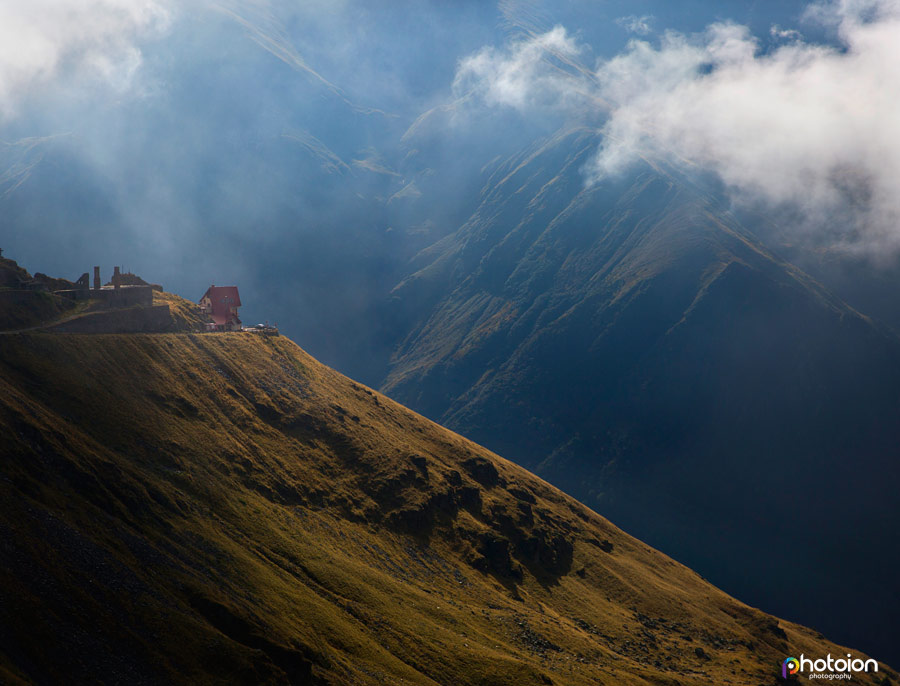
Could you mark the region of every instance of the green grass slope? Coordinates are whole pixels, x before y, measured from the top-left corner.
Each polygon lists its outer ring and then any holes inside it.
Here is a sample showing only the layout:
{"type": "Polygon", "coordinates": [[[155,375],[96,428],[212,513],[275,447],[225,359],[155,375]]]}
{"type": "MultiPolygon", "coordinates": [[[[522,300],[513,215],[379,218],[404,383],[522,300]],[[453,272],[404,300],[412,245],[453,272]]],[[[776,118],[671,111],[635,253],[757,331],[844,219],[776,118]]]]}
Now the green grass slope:
{"type": "Polygon", "coordinates": [[[75,313],[78,306],[75,302],[47,292],[33,291],[7,290],[0,288],[0,332],[41,326],[47,323],[55,321],[75,313]]]}
{"type": "MultiPolygon", "coordinates": [[[[526,471],[316,362],[289,340],[242,334],[73,335],[23,334],[0,337],[0,679],[3,683],[264,684],[775,684],[785,656],[846,653],[816,633],[745,606],[526,471]]],[[[863,674],[854,683],[877,683],[863,674]]]]}
{"type": "MultiPolygon", "coordinates": [[[[76,308],[76,303],[48,292],[23,290],[24,284],[33,280],[31,275],[15,261],[7,258],[0,257],[0,332],[36,326],[58,319],[72,312],[76,308]]],[[[71,287],[70,283],[63,280],[49,278],[44,275],[38,275],[45,284],[60,284],[59,288],[71,287]]]]}

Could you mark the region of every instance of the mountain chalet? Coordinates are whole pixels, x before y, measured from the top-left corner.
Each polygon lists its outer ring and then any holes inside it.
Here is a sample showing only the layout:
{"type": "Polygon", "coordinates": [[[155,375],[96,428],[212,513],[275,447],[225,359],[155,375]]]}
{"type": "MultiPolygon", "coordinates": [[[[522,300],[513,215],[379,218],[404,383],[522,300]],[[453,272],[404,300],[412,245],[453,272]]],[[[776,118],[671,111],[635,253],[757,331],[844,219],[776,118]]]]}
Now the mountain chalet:
{"type": "Polygon", "coordinates": [[[229,286],[219,287],[211,285],[199,302],[202,311],[209,316],[213,321],[206,323],[206,331],[240,331],[243,327],[238,315],[238,308],[242,305],[237,286],[229,286]]]}

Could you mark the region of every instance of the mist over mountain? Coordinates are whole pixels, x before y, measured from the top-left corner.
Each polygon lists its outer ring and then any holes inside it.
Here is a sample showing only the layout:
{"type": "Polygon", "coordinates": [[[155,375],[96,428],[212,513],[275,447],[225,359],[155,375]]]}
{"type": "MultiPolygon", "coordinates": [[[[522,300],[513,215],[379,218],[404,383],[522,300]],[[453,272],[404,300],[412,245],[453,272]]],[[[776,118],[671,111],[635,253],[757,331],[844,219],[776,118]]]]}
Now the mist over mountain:
{"type": "Polygon", "coordinates": [[[774,602],[836,633],[861,616],[872,630],[852,630],[889,652],[882,601],[891,604],[893,582],[895,528],[897,475],[892,463],[900,435],[900,341],[890,329],[862,316],[801,271],[769,251],[722,206],[715,193],[668,170],[648,166],[619,182],[584,188],[577,171],[594,148],[596,133],[575,129],[499,166],[482,194],[483,203],[459,231],[419,257],[426,261],[393,291],[399,307],[411,300],[428,312],[399,347],[384,389],[392,396],[507,455],[659,545],[669,545],[692,564],[762,607],[774,602]],[[850,589],[847,614],[821,601],[850,589]],[[858,564],[874,550],[885,563],[883,571],[858,564]],[[788,589],[778,582],[787,573],[805,583],[788,589]],[[772,550],[788,550],[790,557],[773,566],[772,550]]]}
{"type": "Polygon", "coordinates": [[[73,279],[94,265],[122,264],[195,301],[211,283],[240,285],[245,323],[275,322],[314,356],[528,468],[745,601],[897,663],[889,617],[896,615],[898,443],[900,428],[900,281],[895,184],[900,157],[896,144],[898,4],[892,0],[667,2],[661,0],[441,2],[89,2],[54,13],[48,1],[0,9],[0,248],[30,269],[73,279]]]}
{"type": "Polygon", "coordinates": [[[708,22],[725,15],[765,33],[769,22],[795,23],[801,10],[774,3],[696,5],[691,12],[675,11],[660,2],[486,3],[397,3],[153,2],[89,3],[69,12],[41,12],[47,2],[3,9],[7,34],[0,73],[6,94],[0,128],[0,176],[4,248],[36,270],[74,277],[92,265],[126,262],[138,272],[154,273],[175,292],[200,295],[210,282],[241,281],[246,287],[249,317],[279,321],[324,359],[375,382],[380,375],[353,361],[367,351],[343,349],[353,337],[333,312],[352,322],[365,315],[404,274],[406,258],[459,227],[475,207],[483,166],[498,155],[509,155],[557,129],[570,116],[598,120],[595,112],[501,112],[453,89],[460,61],[490,46],[551,30],[556,23],[578,27],[584,43],[594,47],[579,58],[587,67],[596,56],[612,56],[636,36],[629,18],[649,20],[654,27],[700,32],[708,22]],[[49,255],[40,248],[48,243],[63,248],[49,255]],[[353,285],[329,278],[337,271],[353,285]],[[306,264],[289,261],[312,255],[306,264]]]}

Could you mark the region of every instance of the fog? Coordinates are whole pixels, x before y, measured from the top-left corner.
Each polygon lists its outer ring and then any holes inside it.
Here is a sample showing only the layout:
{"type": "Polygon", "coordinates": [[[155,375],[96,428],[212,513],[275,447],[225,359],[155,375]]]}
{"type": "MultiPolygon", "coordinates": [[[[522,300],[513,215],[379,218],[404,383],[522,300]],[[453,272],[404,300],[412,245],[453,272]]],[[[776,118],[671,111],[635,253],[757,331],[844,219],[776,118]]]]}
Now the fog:
{"type": "Polygon", "coordinates": [[[624,28],[640,36],[612,58],[599,57],[591,69],[582,68],[592,49],[561,24],[542,33],[516,37],[499,48],[489,46],[461,61],[456,79],[488,106],[513,108],[522,112],[544,112],[548,107],[571,116],[602,118],[604,141],[593,164],[585,172],[588,185],[623,174],[642,159],[660,158],[689,170],[714,173],[725,183],[736,203],[765,204],[775,217],[788,216],[799,238],[872,255],[894,254],[900,246],[900,200],[895,190],[900,171],[900,122],[894,114],[900,106],[900,4],[894,0],[845,0],[810,4],[802,11],[800,27],[830,34],[825,38],[808,40],[800,30],[773,23],[765,35],[754,35],[749,25],[719,20],[692,34],[669,30],[648,39],[654,17],[630,15],[617,21],[624,28]]]}
{"type": "MultiPolygon", "coordinates": [[[[639,103],[619,97],[602,71],[645,52],[667,60],[677,30],[691,49],[702,51],[708,25],[730,19],[766,36],[776,22],[782,31],[811,31],[840,51],[843,37],[805,16],[801,2],[687,2],[676,11],[668,2],[517,1],[487,2],[342,2],[111,0],[0,3],[0,248],[27,268],[73,279],[99,263],[107,276],[117,264],[195,300],[210,283],[240,285],[245,322],[272,321],[325,361],[374,384],[379,377],[393,333],[381,308],[413,254],[456,229],[477,205],[485,165],[573,122],[606,128],[626,145],[598,150],[598,169],[646,140],[625,125],[639,103]]],[[[597,170],[585,170],[586,184],[597,170]]]]}

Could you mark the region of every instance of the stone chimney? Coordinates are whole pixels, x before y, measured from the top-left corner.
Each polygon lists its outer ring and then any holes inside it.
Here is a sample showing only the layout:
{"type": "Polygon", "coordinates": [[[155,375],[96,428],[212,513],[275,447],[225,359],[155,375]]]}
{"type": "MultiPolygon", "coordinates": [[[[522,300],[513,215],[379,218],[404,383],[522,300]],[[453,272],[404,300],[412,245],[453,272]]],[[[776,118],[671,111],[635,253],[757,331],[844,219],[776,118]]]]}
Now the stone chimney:
{"type": "Polygon", "coordinates": [[[100,290],[101,286],[100,267],[98,266],[94,266],[93,271],[93,286],[94,290],[100,290]]]}
{"type": "Polygon", "coordinates": [[[115,291],[120,288],[120,282],[121,280],[120,267],[115,265],[112,280],[115,291]]]}

